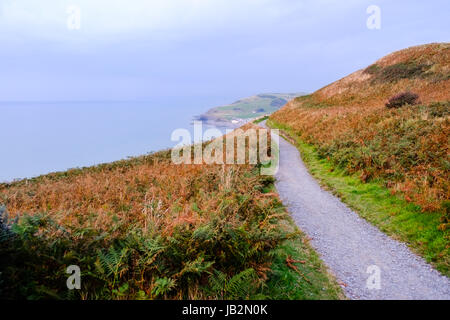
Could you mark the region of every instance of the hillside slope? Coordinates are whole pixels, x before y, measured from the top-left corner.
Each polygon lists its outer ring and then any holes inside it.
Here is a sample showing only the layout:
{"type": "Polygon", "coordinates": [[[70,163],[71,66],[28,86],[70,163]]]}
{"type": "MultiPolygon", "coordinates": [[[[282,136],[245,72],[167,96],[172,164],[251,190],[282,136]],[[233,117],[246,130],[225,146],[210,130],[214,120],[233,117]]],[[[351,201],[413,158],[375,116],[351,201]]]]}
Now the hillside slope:
{"type": "Polygon", "coordinates": [[[389,54],[368,67],[357,71],[315,92],[311,97],[312,101],[322,105],[335,106],[349,106],[372,107],[383,106],[387,99],[400,92],[406,90],[412,91],[418,94],[422,103],[426,104],[436,101],[445,101],[449,99],[450,93],[450,44],[446,43],[417,46],[409,48],[389,54]]]}
{"type": "Polygon", "coordinates": [[[450,43],[441,43],[418,46],[393,53],[379,60],[367,68],[360,70],[317,91],[311,95],[294,99],[270,117],[270,121],[275,125],[286,130],[301,142],[314,146],[320,159],[324,159],[331,170],[343,170],[346,175],[357,175],[362,183],[376,182],[389,189],[391,194],[396,195],[417,206],[423,212],[440,217],[439,231],[445,234],[439,245],[428,243],[422,238],[416,239],[419,246],[440,246],[433,255],[434,259],[448,259],[450,245],[448,240],[449,218],[449,168],[450,170],[448,135],[450,127],[449,117],[450,109],[450,43]],[[392,97],[405,92],[411,96],[418,95],[417,99],[409,100],[410,104],[403,104],[402,98],[395,100],[401,102],[395,108],[385,106],[392,97]]]}
{"type": "Polygon", "coordinates": [[[343,298],[342,292],[304,236],[298,230],[290,219],[272,187],[273,179],[259,174],[258,165],[183,164],[177,165],[172,162],[170,150],[97,166],[60,172],[0,185],[0,299],[261,299],[334,299],[343,298]],[[67,278],[66,269],[70,265],[78,265],[82,273],[81,290],[67,290],[66,283],[67,278]],[[5,207],[12,221],[8,222],[5,207]],[[309,278],[304,282],[303,273],[309,278]],[[302,265],[294,266],[299,260],[302,265]]]}

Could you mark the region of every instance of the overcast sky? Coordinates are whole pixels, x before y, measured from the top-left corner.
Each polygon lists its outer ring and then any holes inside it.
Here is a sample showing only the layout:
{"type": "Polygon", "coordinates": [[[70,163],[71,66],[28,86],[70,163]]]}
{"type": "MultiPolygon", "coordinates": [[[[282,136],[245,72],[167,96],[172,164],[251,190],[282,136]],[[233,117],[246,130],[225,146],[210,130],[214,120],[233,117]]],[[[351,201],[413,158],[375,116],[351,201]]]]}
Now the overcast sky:
{"type": "Polygon", "coordinates": [[[0,100],[136,100],[209,97],[227,102],[257,93],[313,91],[358,69],[395,50],[418,44],[450,41],[450,2],[446,0],[388,0],[382,1],[344,0],[92,0],[0,0],[0,100]],[[371,30],[366,27],[367,9],[371,5],[378,5],[381,10],[381,30],[371,30]],[[80,8],[80,29],[69,30],[68,19],[74,16],[67,10],[71,5],[80,8]]]}

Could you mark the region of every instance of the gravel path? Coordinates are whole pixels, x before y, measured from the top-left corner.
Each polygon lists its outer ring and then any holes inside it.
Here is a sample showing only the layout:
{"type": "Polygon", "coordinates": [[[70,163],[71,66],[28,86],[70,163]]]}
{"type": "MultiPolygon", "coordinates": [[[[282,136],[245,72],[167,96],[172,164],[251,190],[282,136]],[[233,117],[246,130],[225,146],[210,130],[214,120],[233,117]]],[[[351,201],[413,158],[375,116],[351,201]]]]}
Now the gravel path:
{"type": "Polygon", "coordinates": [[[280,136],[280,162],[275,184],[281,199],[288,209],[299,228],[311,238],[311,243],[325,263],[341,284],[347,296],[352,299],[450,299],[450,280],[435,270],[420,257],[410,251],[406,245],[392,239],[380,231],[346,206],[336,197],[321,188],[318,183],[308,172],[300,157],[298,150],[280,136]],[[379,269],[379,278],[376,276],[379,269]]]}

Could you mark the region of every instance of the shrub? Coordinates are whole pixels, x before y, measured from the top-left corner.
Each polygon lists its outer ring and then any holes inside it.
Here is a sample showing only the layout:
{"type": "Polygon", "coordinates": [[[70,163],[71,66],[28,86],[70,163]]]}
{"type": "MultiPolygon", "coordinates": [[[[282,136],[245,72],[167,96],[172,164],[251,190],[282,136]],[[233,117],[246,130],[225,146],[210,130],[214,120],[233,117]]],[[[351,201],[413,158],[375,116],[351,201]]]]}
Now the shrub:
{"type": "Polygon", "coordinates": [[[381,68],[381,67],[376,64],[372,64],[374,65],[371,65],[364,70],[364,74],[365,73],[373,75],[378,73],[381,68]]]}
{"type": "Polygon", "coordinates": [[[409,62],[405,63],[403,62],[384,67],[374,64],[365,69],[364,73],[372,75],[372,83],[389,82],[396,82],[403,79],[422,79],[433,76],[437,79],[438,74],[434,73],[430,71],[432,65],[426,64],[418,64],[413,62],[409,62]]]}
{"type": "Polygon", "coordinates": [[[104,165],[44,176],[0,186],[0,196],[13,220],[8,220],[4,209],[0,204],[0,299],[220,299],[248,299],[260,294],[267,277],[274,251],[284,240],[296,236],[293,232],[285,230],[280,222],[287,216],[277,196],[270,192],[274,178],[259,175],[258,165],[173,165],[168,151],[104,165]],[[71,265],[80,266],[82,281],[81,290],[68,290],[66,268],[71,265]]]}
{"type": "Polygon", "coordinates": [[[386,105],[387,108],[399,108],[407,104],[410,105],[414,105],[418,103],[418,98],[420,97],[416,94],[411,92],[404,92],[390,98],[388,103],[386,105]]]}
{"type": "Polygon", "coordinates": [[[261,287],[272,258],[271,251],[290,235],[278,227],[277,220],[284,217],[283,209],[277,198],[263,197],[260,190],[267,182],[255,175],[257,171],[245,172],[249,177],[234,180],[233,191],[214,192],[219,201],[214,212],[204,213],[204,221],[196,224],[191,221],[175,226],[170,233],[164,232],[166,220],[162,217],[144,228],[138,223],[123,223],[106,230],[97,229],[90,226],[75,227],[67,224],[63,226],[52,219],[51,214],[22,215],[18,221],[0,220],[2,230],[9,236],[0,238],[0,299],[43,299],[47,298],[68,299],[189,299],[197,298],[230,299],[248,299],[255,295],[261,287]],[[78,265],[82,271],[82,290],[71,291],[66,288],[66,268],[70,265],[78,265]],[[251,185],[247,193],[238,190],[251,185]]]}
{"type": "Polygon", "coordinates": [[[380,77],[385,81],[397,81],[403,79],[408,79],[421,78],[425,77],[426,73],[430,68],[431,66],[425,64],[405,63],[399,63],[389,66],[385,67],[382,71],[380,77]]]}
{"type": "Polygon", "coordinates": [[[450,165],[447,154],[449,149],[448,141],[450,101],[443,101],[423,105],[419,104],[405,108],[395,108],[387,112],[385,108],[376,108],[360,111],[360,108],[329,107],[325,109],[310,109],[309,106],[287,109],[270,117],[279,123],[286,124],[306,142],[315,145],[323,158],[328,159],[335,165],[344,169],[349,173],[361,175],[363,181],[382,179],[393,193],[402,194],[413,203],[420,206],[423,211],[432,212],[446,211],[442,202],[448,200],[449,181],[448,176],[450,165]]]}

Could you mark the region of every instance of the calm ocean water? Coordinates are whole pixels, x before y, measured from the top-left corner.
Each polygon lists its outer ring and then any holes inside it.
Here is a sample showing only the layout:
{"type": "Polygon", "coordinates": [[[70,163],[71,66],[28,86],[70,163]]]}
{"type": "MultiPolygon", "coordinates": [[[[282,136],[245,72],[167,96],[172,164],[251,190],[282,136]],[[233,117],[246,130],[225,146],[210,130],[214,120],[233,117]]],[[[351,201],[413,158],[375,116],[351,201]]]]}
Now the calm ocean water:
{"type": "Polygon", "coordinates": [[[179,128],[184,128],[192,131],[191,122],[194,116],[206,111],[204,106],[194,104],[188,105],[169,106],[147,102],[59,102],[43,103],[15,102],[11,103],[0,102],[0,182],[74,168],[108,162],[172,147],[178,143],[170,140],[172,131],[179,128]]]}

